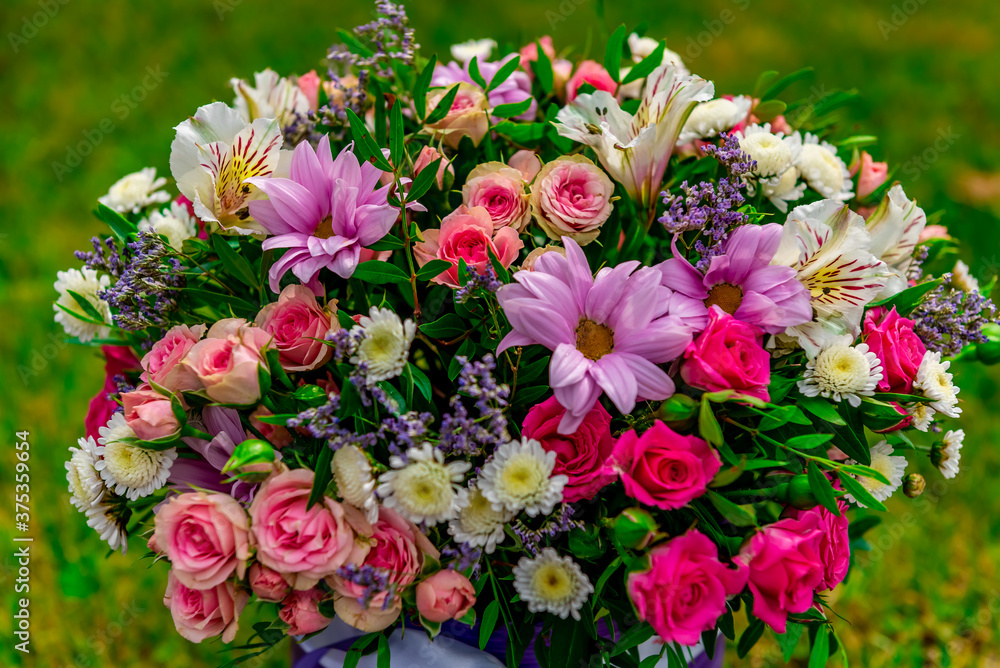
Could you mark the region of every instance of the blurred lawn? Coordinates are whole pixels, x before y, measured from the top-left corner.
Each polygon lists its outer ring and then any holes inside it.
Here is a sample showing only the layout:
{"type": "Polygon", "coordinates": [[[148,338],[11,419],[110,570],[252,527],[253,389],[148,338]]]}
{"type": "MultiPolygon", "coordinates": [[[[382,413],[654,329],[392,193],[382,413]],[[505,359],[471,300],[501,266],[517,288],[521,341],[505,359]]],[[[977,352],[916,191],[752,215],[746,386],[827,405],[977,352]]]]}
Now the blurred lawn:
{"type": "MultiPolygon", "coordinates": [[[[105,558],[101,544],[67,500],[63,466],[67,449],[80,436],[87,402],[102,383],[101,362],[89,351],[64,343],[50,311],[55,271],[77,264],[71,254],[102,228],[88,212],[116,178],[150,164],[166,175],[172,128],[200,105],[217,98],[230,101],[226,80],[270,66],[281,72],[301,72],[318,64],[337,29],[368,21],[370,6],[362,2],[267,3],[257,0],[152,3],[4,0],[0,54],[4,102],[0,107],[0,312],[15,316],[0,332],[4,466],[2,490],[12,490],[13,432],[30,429],[32,448],[32,658],[27,661],[12,649],[10,616],[2,614],[0,665],[77,666],[218,666],[222,644],[191,645],[176,635],[160,599],[167,567],[138,561],[143,545],[135,539],[130,556],[105,558]],[[88,138],[94,148],[67,172],[53,164],[67,162],[69,147],[88,138]]],[[[881,136],[875,155],[898,167],[904,186],[929,211],[945,209],[944,223],[967,242],[962,255],[981,280],[1000,271],[1000,123],[1000,89],[995,84],[1000,65],[1000,4],[987,0],[949,2],[844,0],[832,3],[705,0],[682,7],[648,1],[607,3],[607,25],[645,20],[698,73],[716,81],[719,93],[749,91],[760,71],[817,67],[816,87],[859,88],[865,97],[852,114],[860,130],[881,136]]],[[[836,594],[840,633],[854,666],[999,665],[997,613],[1000,609],[1000,505],[994,482],[1000,466],[997,411],[999,371],[960,370],[968,436],[962,476],[947,484],[927,465],[917,465],[931,483],[922,503],[895,498],[885,525],[870,535],[876,550],[836,594]]],[[[410,9],[426,54],[461,39],[490,36],[509,44],[552,33],[558,49],[593,38],[591,52],[601,58],[604,32],[594,17],[595,0],[511,0],[490,4],[422,0],[410,9]]],[[[4,611],[15,608],[11,502],[0,502],[0,578],[4,611]]],[[[731,657],[727,665],[776,666],[774,643],[766,642],[745,662],[731,657]]],[[[261,666],[286,665],[282,651],[261,666]]]]}

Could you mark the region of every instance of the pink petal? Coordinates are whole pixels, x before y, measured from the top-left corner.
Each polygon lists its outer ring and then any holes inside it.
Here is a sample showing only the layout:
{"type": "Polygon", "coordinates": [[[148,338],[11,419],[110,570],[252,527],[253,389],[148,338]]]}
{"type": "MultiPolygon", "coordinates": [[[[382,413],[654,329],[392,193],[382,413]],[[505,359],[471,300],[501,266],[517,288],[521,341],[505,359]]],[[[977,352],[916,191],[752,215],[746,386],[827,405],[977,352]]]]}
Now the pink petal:
{"type": "Polygon", "coordinates": [[[651,362],[634,354],[624,353],[613,353],[622,358],[628,365],[637,383],[637,398],[643,400],[664,400],[673,394],[675,389],[674,383],[668,374],[651,362]]]}
{"type": "Polygon", "coordinates": [[[595,362],[590,374],[619,410],[624,414],[628,414],[634,409],[638,390],[637,381],[627,361],[618,354],[612,353],[605,355],[595,362]]]}
{"type": "Polygon", "coordinates": [[[301,232],[310,233],[314,231],[323,217],[323,207],[312,193],[303,186],[289,179],[273,178],[262,181],[256,185],[267,194],[278,215],[287,223],[301,232]]]}
{"type": "Polygon", "coordinates": [[[564,343],[556,347],[551,358],[549,369],[550,384],[554,389],[577,384],[582,382],[593,363],[589,360],[577,349],[572,345],[564,343]]]}

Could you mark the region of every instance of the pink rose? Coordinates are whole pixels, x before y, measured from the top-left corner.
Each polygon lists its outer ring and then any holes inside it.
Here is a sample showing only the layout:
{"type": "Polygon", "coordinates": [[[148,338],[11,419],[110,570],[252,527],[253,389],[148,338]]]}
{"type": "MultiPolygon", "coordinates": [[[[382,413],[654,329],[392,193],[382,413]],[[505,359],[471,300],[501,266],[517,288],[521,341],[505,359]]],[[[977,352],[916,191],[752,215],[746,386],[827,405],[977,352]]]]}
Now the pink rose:
{"type": "Polygon", "coordinates": [[[155,517],[154,532],[156,545],[170,560],[174,576],[187,587],[198,590],[213,588],[226,580],[235,573],[239,578],[243,578],[250,555],[249,531],[247,514],[241,505],[229,495],[216,493],[190,492],[171,497],[161,506],[155,517]]]}
{"type": "MultiPolygon", "coordinates": [[[[367,553],[363,557],[363,564],[386,572],[388,583],[400,591],[414,581],[423,567],[423,554],[418,546],[419,529],[390,508],[382,506],[379,510],[378,520],[372,525],[372,534],[361,539],[367,547],[367,553]]],[[[360,598],[364,595],[364,587],[337,576],[331,579],[331,584],[337,592],[345,596],[360,598]]],[[[381,608],[389,593],[389,589],[376,593],[370,598],[369,607],[381,608]]]]}
{"type": "Polygon", "coordinates": [[[748,569],[740,562],[736,562],[737,569],[730,568],[719,560],[716,544],[697,530],[692,530],[655,547],[648,553],[649,565],[648,570],[629,573],[627,581],[628,593],[636,608],[639,618],[648,622],[664,642],[675,642],[688,646],[697,645],[703,631],[714,629],[718,618],[725,613],[727,597],[739,594],[747,584],[748,569]]]}
{"type": "Polygon", "coordinates": [[[618,85],[602,65],[592,60],[584,60],[579,65],[566,85],[567,100],[571,102],[576,98],[578,89],[585,83],[589,83],[597,90],[602,90],[614,95],[618,85]]]}
{"type": "Polygon", "coordinates": [[[105,357],[105,381],[103,387],[90,401],[85,422],[86,436],[96,439],[99,437],[99,428],[106,426],[112,415],[117,410],[118,404],[108,396],[117,392],[115,376],[124,374],[128,371],[137,370],[140,366],[139,360],[128,346],[114,346],[106,345],[100,348],[105,357]]]}
{"type": "Polygon", "coordinates": [[[316,587],[305,591],[294,591],[282,602],[282,606],[279,612],[279,618],[289,625],[288,635],[305,635],[319,631],[327,627],[332,620],[319,612],[319,603],[328,595],[316,587]]]}
{"type": "Polygon", "coordinates": [[[335,306],[331,309],[324,309],[318,304],[315,294],[307,287],[296,284],[284,288],[280,294],[277,302],[268,304],[260,311],[255,320],[255,325],[274,337],[274,345],[279,352],[279,362],[284,370],[294,372],[311,370],[323,365],[330,359],[333,349],[322,341],[328,333],[338,330],[339,324],[335,315],[335,306]]]}
{"type": "Polygon", "coordinates": [[[864,199],[870,195],[887,180],[888,172],[888,166],[886,162],[874,162],[872,157],[867,151],[862,151],[859,162],[852,164],[850,170],[851,177],[860,172],[858,177],[857,198],[864,199]]]}
{"type": "Polygon", "coordinates": [[[868,310],[863,325],[862,339],[881,362],[883,370],[882,380],[878,381],[878,391],[907,394],[912,392],[914,379],[926,351],[926,346],[914,332],[915,321],[898,316],[895,307],[887,312],[882,306],[868,310]]]}
{"type": "Polygon", "coordinates": [[[255,428],[276,448],[281,448],[290,444],[293,440],[292,436],[284,426],[262,422],[259,418],[274,415],[271,411],[263,406],[259,406],[249,415],[249,422],[255,428]]]}
{"type": "Polygon", "coordinates": [[[121,395],[126,422],[140,440],[152,441],[179,435],[181,426],[174,412],[170,399],[159,394],[146,384],[141,384],[134,390],[121,395]]]}
{"type": "MultiPolygon", "coordinates": [[[[489,104],[485,93],[477,86],[463,82],[458,84],[459,89],[449,111],[443,119],[427,126],[437,134],[443,135],[444,144],[456,150],[462,137],[467,136],[472,140],[473,145],[478,146],[488,130],[489,122],[487,111],[489,104]]],[[[429,115],[452,86],[448,86],[429,93],[426,107],[429,115]]]]}
{"type": "Polygon", "coordinates": [[[769,401],[768,385],[770,381],[770,354],[763,348],[763,330],[756,326],[738,320],[717,306],[709,308],[709,323],[705,330],[690,343],[684,353],[681,375],[685,382],[693,387],[711,392],[731,389],[765,401],[769,401]]]}
{"type": "Polygon", "coordinates": [[[170,610],[177,632],[186,639],[195,643],[199,643],[208,638],[221,635],[222,642],[229,643],[234,639],[238,630],[238,617],[242,612],[250,596],[231,582],[225,582],[212,588],[201,590],[188,588],[176,578],[172,570],[168,576],[168,582],[164,597],[164,605],[170,610]]]}
{"type": "Polygon", "coordinates": [[[528,271],[532,271],[535,263],[539,257],[548,252],[557,252],[565,257],[566,251],[562,246],[547,245],[547,246],[535,248],[527,255],[520,265],[521,269],[528,271]]]}
{"type": "Polygon", "coordinates": [[[591,161],[582,155],[561,156],[544,165],[536,177],[530,194],[531,213],[545,233],[556,241],[567,235],[583,246],[596,239],[603,224],[611,214],[614,185],[605,173],[591,161]]]}
{"type": "Polygon", "coordinates": [[[414,253],[420,267],[433,259],[444,259],[453,265],[431,281],[455,288],[459,287],[458,276],[459,259],[464,259],[469,269],[483,274],[491,264],[489,253],[493,254],[504,267],[509,267],[524,246],[517,231],[509,227],[495,228],[488,211],[482,207],[468,208],[463,204],[442,220],[440,229],[423,230],[424,241],[414,245],[414,253]]]}
{"type": "Polygon", "coordinates": [[[931,239],[949,239],[951,238],[948,232],[948,228],[942,225],[927,225],[921,232],[918,239],[918,243],[922,243],[931,239]]]}
{"type": "Polygon", "coordinates": [[[850,565],[850,551],[849,522],[846,516],[848,506],[845,502],[837,500],[841,516],[836,516],[821,505],[808,510],[799,510],[788,507],[783,516],[799,520],[806,515],[816,515],[818,527],[821,531],[817,552],[823,567],[823,579],[817,587],[818,592],[833,589],[845,579],[850,565]]]}
{"type": "Polygon", "coordinates": [[[462,189],[463,203],[469,207],[484,207],[489,214],[495,229],[507,227],[520,231],[526,226],[531,216],[522,173],[518,170],[499,162],[490,162],[476,166],[469,175],[462,189]]]}
{"type": "Polygon", "coordinates": [[[541,169],[542,165],[537,153],[533,151],[522,149],[514,153],[508,161],[509,166],[520,171],[525,182],[530,183],[541,169]]]}
{"type": "Polygon", "coordinates": [[[257,559],[264,565],[285,575],[287,581],[297,590],[311,589],[322,579],[335,573],[347,560],[354,548],[354,533],[346,519],[344,508],[334,500],[324,496],[320,502],[308,509],[308,500],[313,485],[314,473],[308,469],[300,468],[272,476],[258,490],[250,507],[251,525],[257,548],[257,559]]]}
{"type": "Polygon", "coordinates": [[[299,88],[303,93],[309,102],[310,110],[317,111],[319,106],[318,99],[318,94],[321,81],[315,70],[312,70],[307,73],[298,77],[297,83],[299,88]]]}
{"type": "Polygon", "coordinates": [[[436,176],[436,184],[439,190],[445,190],[445,174],[449,174],[453,179],[455,174],[453,164],[436,149],[430,146],[424,146],[421,150],[414,162],[413,173],[414,178],[422,171],[440,158],[441,159],[436,176]]]}
{"type": "Polygon", "coordinates": [[[529,43],[520,49],[519,53],[520,57],[520,67],[531,77],[535,76],[530,66],[530,62],[538,60],[538,44],[540,44],[543,51],[551,62],[555,57],[555,50],[551,36],[546,35],[541,37],[535,42],[529,43]]]}
{"type": "Polygon", "coordinates": [[[470,611],[476,602],[475,589],[471,582],[463,575],[453,570],[441,570],[419,583],[416,588],[416,605],[421,616],[432,623],[441,623],[451,619],[461,619],[470,611]]]}
{"type": "Polygon", "coordinates": [[[819,553],[822,534],[818,514],[806,514],[798,518],[782,519],[758,532],[743,547],[738,558],[749,566],[749,586],[754,596],[753,613],[779,633],[785,633],[788,613],[803,613],[813,605],[813,593],[825,582],[824,565],[819,553]]]}
{"type": "Polygon", "coordinates": [[[165,335],[153,345],[149,352],[143,358],[141,364],[143,371],[141,378],[144,382],[153,382],[171,391],[192,390],[199,386],[198,380],[191,373],[189,368],[180,365],[186,354],[203,336],[206,330],[205,324],[192,327],[185,325],[177,325],[167,331],[165,335]]]}
{"type": "Polygon", "coordinates": [[[291,588],[280,573],[254,561],[249,570],[249,583],[252,590],[261,600],[272,602],[281,602],[290,592],[291,588]]]}
{"type": "Polygon", "coordinates": [[[679,435],[657,419],[651,428],[639,436],[633,429],[619,437],[609,460],[611,467],[621,478],[627,494],[641,503],[667,510],[680,508],[705,493],[708,484],[721,468],[720,458],[705,440],[698,437],[679,435]]]}
{"type": "Polygon", "coordinates": [[[573,435],[564,436],[558,433],[558,426],[565,410],[554,396],[550,398],[529,410],[522,425],[522,436],[539,441],[545,451],[557,453],[553,475],[565,475],[569,478],[563,490],[563,501],[569,503],[594,498],[600,489],[615,480],[615,474],[604,466],[614,447],[614,441],[610,429],[611,416],[598,400],[573,435]]]}
{"type": "Polygon", "coordinates": [[[565,100],[567,89],[567,83],[573,73],[573,63],[566,59],[560,58],[553,61],[552,65],[553,69],[553,88],[557,95],[561,100],[565,100]]]}
{"type": "Polygon", "coordinates": [[[224,404],[247,405],[255,403],[260,399],[259,368],[268,369],[264,351],[270,344],[272,336],[260,328],[249,326],[244,319],[228,319],[218,321],[209,330],[206,338],[195,344],[181,363],[190,369],[200,382],[202,388],[211,400],[224,404]]]}

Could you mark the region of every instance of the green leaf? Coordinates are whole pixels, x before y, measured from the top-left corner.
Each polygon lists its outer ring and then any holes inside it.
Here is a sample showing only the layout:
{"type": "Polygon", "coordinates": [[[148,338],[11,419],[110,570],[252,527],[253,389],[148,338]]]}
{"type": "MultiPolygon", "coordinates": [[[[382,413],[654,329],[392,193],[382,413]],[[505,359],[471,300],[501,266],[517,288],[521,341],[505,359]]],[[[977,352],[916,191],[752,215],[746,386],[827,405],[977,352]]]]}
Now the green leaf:
{"type": "Polygon", "coordinates": [[[820,469],[815,461],[810,460],[807,466],[807,476],[811,491],[822,506],[837,516],[841,515],[838,507],[834,489],[826,476],[820,469]]]}
{"type": "Polygon", "coordinates": [[[828,630],[825,626],[818,629],[813,644],[809,659],[808,668],[823,668],[826,664],[829,657],[829,634],[828,630]]]}
{"type": "MultiPolygon", "coordinates": [[[[505,82],[520,65],[520,56],[515,56],[508,59],[499,69],[493,77],[486,88],[487,93],[495,89],[505,82]]],[[[529,97],[529,101],[532,99],[529,97]]]]}
{"type": "Polygon", "coordinates": [[[451,262],[439,259],[432,259],[417,271],[416,278],[421,281],[428,281],[436,277],[454,266],[451,262]]]}
{"type": "Polygon", "coordinates": [[[319,502],[323,497],[327,487],[332,479],[331,463],[333,455],[333,449],[325,446],[321,448],[315,467],[315,474],[313,486],[307,504],[307,509],[319,502]]]}
{"type": "Polygon", "coordinates": [[[819,447],[827,443],[834,438],[832,434],[807,434],[793,437],[786,441],[787,446],[800,450],[808,450],[819,447]]]}
{"type": "Polygon", "coordinates": [[[836,425],[846,426],[846,423],[839,414],[836,409],[828,400],[821,397],[810,397],[802,396],[796,398],[796,403],[802,408],[820,419],[836,425]]]}
{"type": "Polygon", "coordinates": [[[483,614],[482,623],[480,630],[479,647],[482,651],[492,635],[498,619],[500,611],[500,605],[498,600],[494,599],[489,604],[483,614]]]}
{"type": "Polygon", "coordinates": [[[887,309],[896,308],[898,314],[905,317],[922,301],[925,295],[942,284],[944,278],[939,278],[906,289],[899,293],[886,299],[869,304],[868,308],[883,306],[887,309]]]}
{"type": "MultiPolygon", "coordinates": [[[[406,194],[406,201],[411,202],[416,201],[425,194],[436,181],[437,174],[443,158],[438,158],[419,172],[413,180],[410,189],[406,194]]],[[[399,246],[402,247],[402,242],[399,246]]]]}
{"type": "Polygon", "coordinates": [[[429,114],[425,122],[426,124],[431,125],[443,119],[449,112],[457,94],[459,89],[459,84],[455,84],[438,102],[434,109],[429,114]]]}
{"type": "Polygon", "coordinates": [[[77,319],[91,324],[103,326],[107,326],[108,323],[103,320],[95,320],[83,314],[68,308],[61,304],[57,303],[54,305],[64,312],[77,319]]]}
{"type": "Polygon", "coordinates": [[[611,653],[612,657],[620,655],[650,639],[655,633],[651,626],[646,623],[641,623],[633,625],[628,631],[623,633],[611,653]]]}
{"type": "Polygon", "coordinates": [[[387,161],[380,148],[363,122],[352,109],[346,108],[347,115],[349,119],[351,131],[355,144],[355,151],[359,160],[370,161],[381,170],[388,172],[394,171],[391,164],[387,161]]]}
{"type": "Polygon", "coordinates": [[[501,262],[494,251],[489,247],[487,247],[488,254],[491,264],[491,266],[498,280],[505,284],[510,283],[511,279],[511,275],[509,271],[501,262]]]}
{"type": "Polygon", "coordinates": [[[226,238],[221,235],[216,234],[211,236],[214,249],[227,271],[241,282],[250,287],[255,287],[259,284],[257,277],[247,260],[230,246],[226,238]]]}
{"type": "Polygon", "coordinates": [[[623,564],[621,556],[617,557],[607,566],[597,582],[593,596],[593,600],[598,600],[601,592],[608,580],[618,569],[623,564]]]}
{"type": "Polygon", "coordinates": [[[839,470],[874,479],[884,484],[889,485],[890,483],[886,476],[877,470],[865,465],[856,464],[854,465],[842,465],[839,470]]]}
{"type": "Polygon", "coordinates": [[[529,97],[519,102],[497,105],[491,112],[492,115],[500,118],[511,118],[519,116],[528,111],[534,99],[529,97]]]}
{"type": "MultiPolygon", "coordinates": [[[[587,632],[588,626],[582,620],[578,622],[571,618],[564,620],[557,620],[553,625],[551,644],[552,651],[550,655],[548,668],[577,668],[581,665],[586,665],[592,644],[587,632]]],[[[590,614],[589,605],[585,605],[580,615],[590,614]]],[[[648,625],[640,623],[639,627],[648,625]]]]}
{"type": "Polygon", "coordinates": [[[805,626],[801,624],[789,621],[786,626],[786,632],[782,634],[775,633],[775,637],[782,651],[783,657],[786,663],[790,662],[805,626]]]}
{"type": "Polygon", "coordinates": [[[531,68],[535,74],[542,89],[546,93],[552,92],[554,84],[554,76],[551,61],[548,56],[544,51],[540,43],[536,41],[536,45],[538,57],[537,60],[530,62],[531,68]]]}
{"type": "Polygon", "coordinates": [[[432,387],[431,382],[427,375],[419,368],[408,362],[404,370],[405,374],[410,377],[413,383],[426,400],[430,402],[432,395],[432,387]]]}
{"type": "Polygon", "coordinates": [[[352,277],[368,283],[378,284],[397,283],[408,283],[410,278],[404,271],[392,263],[375,260],[371,260],[358,264],[352,277]]]}
{"type": "Polygon", "coordinates": [[[405,155],[403,146],[404,130],[403,118],[400,99],[396,98],[390,113],[389,135],[389,146],[390,150],[391,164],[398,169],[403,164],[405,155]]]}
{"type": "Polygon", "coordinates": [[[83,310],[84,314],[88,316],[95,321],[107,325],[105,318],[90,301],[80,294],[72,290],[67,290],[67,292],[83,310]]]}
{"type": "Polygon", "coordinates": [[[377,77],[370,80],[372,89],[370,93],[370,98],[373,102],[373,117],[375,132],[375,139],[378,145],[385,145],[387,141],[386,102],[385,95],[382,90],[377,77]]]}
{"type": "Polygon", "coordinates": [[[468,331],[469,325],[464,319],[453,313],[447,313],[440,318],[432,322],[419,325],[420,331],[433,338],[440,339],[449,339],[460,336],[468,331]]]}
{"type": "Polygon", "coordinates": [[[779,428],[790,422],[793,423],[807,426],[811,426],[812,422],[806,417],[798,407],[787,405],[774,407],[768,410],[766,415],[761,422],[758,429],[762,431],[767,431],[779,428]]]}
{"type": "Polygon", "coordinates": [[[807,67],[791,73],[783,77],[775,83],[771,85],[765,93],[760,98],[765,101],[773,99],[794,83],[800,80],[810,77],[813,73],[813,67],[807,67]]]}
{"type": "Polygon", "coordinates": [[[765,626],[763,621],[754,617],[740,638],[737,647],[737,654],[739,658],[744,658],[762,636],[765,626]]]}
{"type": "Polygon", "coordinates": [[[372,50],[359,41],[354,35],[346,30],[337,28],[336,32],[342,41],[349,47],[351,52],[359,55],[368,56],[374,55],[373,54],[372,50]]]}
{"type": "Polygon", "coordinates": [[[760,74],[755,85],[754,90],[753,97],[761,97],[766,88],[770,86],[778,76],[779,72],[775,70],[769,70],[760,74]]]}
{"type": "Polygon", "coordinates": [[[662,64],[665,47],[665,42],[661,41],[650,55],[649,55],[636,65],[632,67],[622,81],[622,85],[626,85],[641,78],[648,76],[651,72],[662,64]]]}
{"type": "Polygon", "coordinates": [[[707,493],[709,500],[725,519],[735,525],[740,527],[753,526],[757,526],[757,520],[754,514],[744,506],[738,505],[716,492],[709,490],[707,493]]]}
{"type": "Polygon", "coordinates": [[[860,409],[852,406],[844,401],[840,406],[840,412],[846,422],[845,426],[831,425],[837,436],[833,442],[849,457],[862,464],[871,465],[871,457],[870,450],[864,436],[864,428],[861,421],[860,409]]]}
{"type": "Polygon", "coordinates": [[[469,69],[468,67],[469,74],[473,81],[482,89],[486,90],[487,86],[486,82],[480,71],[478,61],[478,56],[474,56],[469,63],[469,69]]]}
{"type": "Polygon", "coordinates": [[[367,248],[373,251],[386,251],[402,249],[405,245],[403,241],[397,237],[391,234],[386,234],[383,238],[367,247],[367,248]]]}
{"type": "Polygon", "coordinates": [[[723,436],[721,427],[712,410],[710,402],[703,399],[699,413],[699,432],[702,438],[717,446],[721,445],[723,441],[723,436]]]}
{"type": "Polygon", "coordinates": [[[785,112],[787,108],[787,104],[780,100],[773,99],[759,103],[754,109],[753,114],[762,122],[768,122],[772,120],[777,116],[785,112]]]}
{"type": "Polygon", "coordinates": [[[129,221],[116,211],[107,206],[102,203],[98,203],[97,216],[110,227],[113,234],[120,243],[125,243],[136,233],[137,229],[135,224],[129,221]]]}
{"type": "Polygon", "coordinates": [[[616,28],[609,38],[606,48],[604,59],[604,64],[607,71],[615,82],[619,82],[623,47],[627,33],[625,25],[623,24],[616,28]]]}
{"type": "Polygon", "coordinates": [[[533,142],[537,142],[543,139],[549,126],[547,123],[529,123],[506,121],[502,121],[496,124],[493,129],[499,134],[508,136],[513,141],[520,144],[528,144],[533,142]]]}
{"type": "Polygon", "coordinates": [[[390,648],[388,642],[388,640],[384,634],[379,634],[377,653],[377,668],[390,668],[391,663],[390,656],[390,648]]]}
{"type": "Polygon", "coordinates": [[[883,504],[873,497],[864,486],[853,477],[847,474],[842,474],[838,475],[844,490],[851,494],[858,502],[868,508],[878,510],[885,512],[886,508],[883,504]]]}
{"type": "Polygon", "coordinates": [[[413,94],[414,104],[416,111],[416,115],[418,119],[423,119],[426,114],[426,99],[430,84],[437,61],[436,55],[432,55],[429,61],[417,78],[413,94]]]}

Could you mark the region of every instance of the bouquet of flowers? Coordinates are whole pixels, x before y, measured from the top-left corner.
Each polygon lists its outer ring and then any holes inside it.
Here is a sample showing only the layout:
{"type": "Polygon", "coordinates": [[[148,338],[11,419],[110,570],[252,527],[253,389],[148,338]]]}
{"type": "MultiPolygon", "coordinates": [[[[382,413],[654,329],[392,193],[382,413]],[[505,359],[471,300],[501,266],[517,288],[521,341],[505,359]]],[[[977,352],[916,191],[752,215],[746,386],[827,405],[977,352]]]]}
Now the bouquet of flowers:
{"type": "Polygon", "coordinates": [[[928,456],[947,479],[957,475],[964,432],[952,423],[962,411],[949,364],[958,357],[997,362],[1000,338],[989,294],[954,257],[955,243],[863,148],[876,138],[839,132],[838,111],[855,94],[837,91],[788,102],[779,99],[811,73],[764,73],[749,95],[720,95],[659,41],[615,29],[599,63],[546,36],[496,58],[491,39],[455,45],[450,60],[422,57],[402,6],[379,0],[374,22],[345,32],[327,54],[325,75],[284,76],[270,70],[233,82],[234,101],[206,104],[177,126],[168,162],[178,194],[151,167],[122,178],[100,199],[96,214],[111,230],[78,255],[84,266],[58,273],[55,318],[79,342],[103,349],[108,373],[65,468],[73,501],[105,543],[124,552],[130,536],[143,536],[150,554],[171,564],[163,601],[185,639],[233,641],[247,604],[271,611],[248,632],[243,659],[267,651],[286,637],[314,634],[336,617],[358,630],[345,664],[373,651],[388,666],[391,634],[404,626],[488,649],[507,665],[576,666],[595,657],[612,666],[686,665],[688,645],[714,655],[720,634],[735,640],[734,615],[748,619],[736,646],[742,657],[770,627],[789,658],[806,629],[816,666],[839,649],[826,594],[847,577],[853,556],[892,494],[920,495],[925,481],[905,471],[908,458],[928,456]]]}

